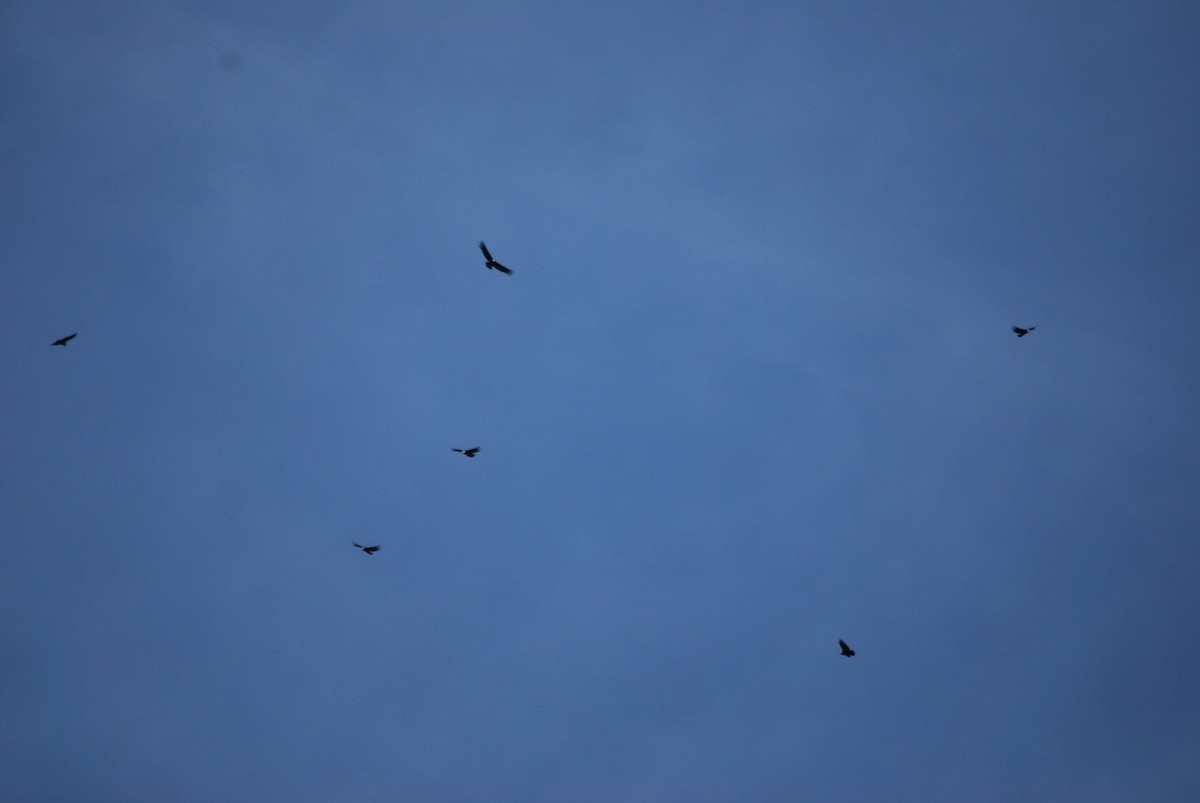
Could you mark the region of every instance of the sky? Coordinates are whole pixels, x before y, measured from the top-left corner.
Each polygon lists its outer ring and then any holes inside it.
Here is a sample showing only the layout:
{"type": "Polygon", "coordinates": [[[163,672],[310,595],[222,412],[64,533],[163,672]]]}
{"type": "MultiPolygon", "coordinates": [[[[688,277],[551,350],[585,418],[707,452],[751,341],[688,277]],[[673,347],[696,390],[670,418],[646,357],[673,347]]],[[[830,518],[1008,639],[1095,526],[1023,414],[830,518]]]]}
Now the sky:
{"type": "Polygon", "coordinates": [[[276,2],[12,2],[0,6],[0,490],[0,794],[19,801],[1180,801],[1200,799],[1200,546],[1197,304],[1200,300],[1200,10],[1186,2],[276,2]],[[514,275],[485,269],[480,239],[514,275]]]}

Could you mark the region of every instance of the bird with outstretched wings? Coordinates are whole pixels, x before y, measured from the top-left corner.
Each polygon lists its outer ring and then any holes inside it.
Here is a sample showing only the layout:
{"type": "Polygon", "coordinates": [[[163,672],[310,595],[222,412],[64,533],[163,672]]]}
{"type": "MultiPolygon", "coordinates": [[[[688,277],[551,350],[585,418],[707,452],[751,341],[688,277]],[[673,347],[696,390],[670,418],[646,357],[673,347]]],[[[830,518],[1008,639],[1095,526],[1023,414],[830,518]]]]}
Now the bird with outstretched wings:
{"type": "Polygon", "coordinates": [[[462,454],[469,458],[473,458],[480,451],[480,447],[474,447],[466,449],[452,448],[452,451],[462,454]]]}
{"type": "Polygon", "coordinates": [[[855,655],[855,651],[848,646],[845,641],[839,639],[839,643],[841,650],[841,655],[848,657],[852,657],[855,655]]]}
{"type": "Polygon", "coordinates": [[[513,271],[494,259],[483,241],[479,241],[479,248],[485,257],[487,269],[495,269],[507,275],[511,275],[513,271]]]}
{"type": "Polygon", "coordinates": [[[73,333],[69,335],[59,339],[55,341],[50,345],[54,346],[61,346],[65,347],[69,341],[76,337],[78,333],[73,333]]]}
{"type": "Polygon", "coordinates": [[[1025,328],[1013,325],[1012,330],[1016,334],[1018,338],[1023,337],[1036,329],[1036,325],[1025,328]]]}
{"type": "Polygon", "coordinates": [[[363,552],[368,555],[372,555],[380,549],[380,546],[365,546],[352,542],[354,546],[363,552]]]}

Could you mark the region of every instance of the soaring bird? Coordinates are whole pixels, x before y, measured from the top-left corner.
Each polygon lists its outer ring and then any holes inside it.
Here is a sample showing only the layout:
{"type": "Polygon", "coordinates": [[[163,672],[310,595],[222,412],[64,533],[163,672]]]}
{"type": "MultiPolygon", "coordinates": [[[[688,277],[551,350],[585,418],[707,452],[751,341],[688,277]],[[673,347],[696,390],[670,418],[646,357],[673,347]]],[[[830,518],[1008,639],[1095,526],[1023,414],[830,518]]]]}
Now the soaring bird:
{"type": "Polygon", "coordinates": [[[452,451],[462,454],[469,458],[473,458],[480,451],[480,447],[471,447],[473,448],[466,449],[452,448],[452,451]]]}
{"type": "Polygon", "coordinates": [[[495,269],[507,275],[511,275],[513,271],[495,260],[490,253],[483,241],[480,240],[479,247],[486,259],[486,267],[489,269],[495,269]]]}
{"type": "Polygon", "coordinates": [[[352,542],[354,546],[361,550],[363,552],[368,555],[372,555],[380,549],[380,546],[363,546],[356,543],[352,542]]]}
{"type": "Polygon", "coordinates": [[[841,650],[841,655],[848,657],[852,657],[855,655],[855,651],[848,646],[844,641],[839,639],[839,643],[841,650]]]}
{"type": "Polygon", "coordinates": [[[55,346],[61,346],[65,347],[69,341],[76,337],[78,333],[73,333],[56,341],[55,341],[50,345],[55,346]]]}
{"type": "Polygon", "coordinates": [[[1017,336],[1019,338],[1024,336],[1036,329],[1036,325],[1026,328],[1022,328],[1017,326],[1013,326],[1012,330],[1017,336]]]}

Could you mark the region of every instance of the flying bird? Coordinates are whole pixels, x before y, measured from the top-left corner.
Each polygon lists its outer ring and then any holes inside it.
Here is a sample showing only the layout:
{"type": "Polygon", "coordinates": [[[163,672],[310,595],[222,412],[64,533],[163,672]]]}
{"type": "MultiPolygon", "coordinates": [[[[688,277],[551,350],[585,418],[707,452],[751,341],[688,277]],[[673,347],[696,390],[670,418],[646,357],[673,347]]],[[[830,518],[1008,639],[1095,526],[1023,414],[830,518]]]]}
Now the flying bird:
{"type": "Polygon", "coordinates": [[[848,657],[852,657],[855,655],[855,651],[848,646],[844,641],[839,639],[839,643],[841,650],[841,655],[848,657]]]}
{"type": "Polygon", "coordinates": [[[50,345],[55,346],[61,346],[65,347],[69,341],[76,337],[78,333],[73,333],[56,341],[55,341],[50,345]]]}
{"type": "Polygon", "coordinates": [[[380,546],[365,546],[352,542],[354,546],[363,552],[368,555],[372,555],[380,549],[380,546]]]}
{"type": "Polygon", "coordinates": [[[1012,330],[1017,336],[1019,338],[1024,336],[1036,329],[1036,325],[1026,328],[1022,328],[1017,326],[1013,326],[1012,330]]]}
{"type": "Polygon", "coordinates": [[[480,447],[471,447],[473,448],[466,449],[452,448],[452,451],[462,454],[469,458],[473,458],[480,451],[480,447]]]}
{"type": "Polygon", "coordinates": [[[489,269],[495,269],[507,275],[511,275],[513,271],[495,260],[490,253],[483,241],[480,240],[479,247],[486,259],[486,267],[489,269]]]}

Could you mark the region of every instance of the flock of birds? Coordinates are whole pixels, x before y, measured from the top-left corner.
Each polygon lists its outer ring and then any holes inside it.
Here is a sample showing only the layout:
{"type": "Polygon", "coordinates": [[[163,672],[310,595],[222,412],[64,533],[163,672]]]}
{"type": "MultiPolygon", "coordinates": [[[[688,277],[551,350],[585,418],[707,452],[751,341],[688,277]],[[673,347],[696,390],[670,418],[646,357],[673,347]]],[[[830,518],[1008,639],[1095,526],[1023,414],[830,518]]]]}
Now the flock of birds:
{"type": "MultiPolygon", "coordinates": [[[[479,247],[485,258],[485,266],[490,270],[494,269],[506,275],[512,275],[513,271],[493,258],[485,243],[480,240],[479,247]]],[[[482,450],[479,446],[467,448],[452,448],[452,451],[463,455],[469,458],[473,458],[482,450]]],[[[381,549],[380,545],[365,546],[352,541],[352,545],[368,556],[373,555],[381,549]]],[[[1036,325],[1022,327],[1014,325],[1012,330],[1018,338],[1024,337],[1036,329],[1036,325]]],[[[843,640],[839,639],[840,654],[845,657],[853,657],[857,653],[843,640]]],[[[68,342],[77,337],[78,333],[73,333],[52,342],[52,346],[67,346],[68,342]]]]}

